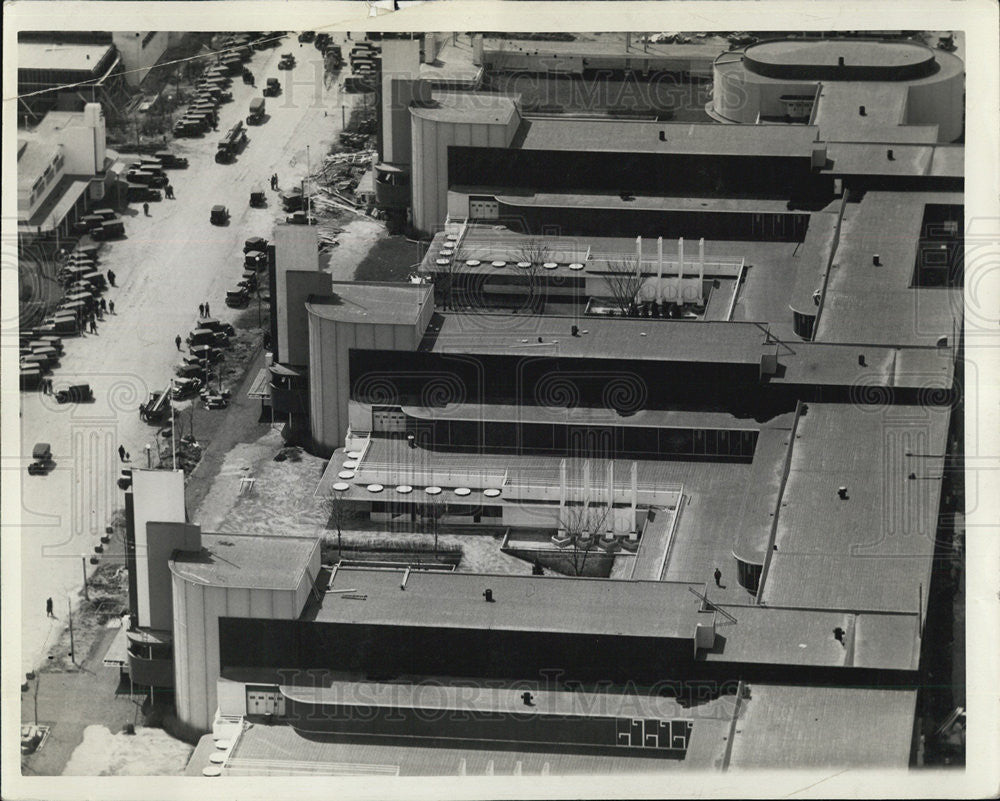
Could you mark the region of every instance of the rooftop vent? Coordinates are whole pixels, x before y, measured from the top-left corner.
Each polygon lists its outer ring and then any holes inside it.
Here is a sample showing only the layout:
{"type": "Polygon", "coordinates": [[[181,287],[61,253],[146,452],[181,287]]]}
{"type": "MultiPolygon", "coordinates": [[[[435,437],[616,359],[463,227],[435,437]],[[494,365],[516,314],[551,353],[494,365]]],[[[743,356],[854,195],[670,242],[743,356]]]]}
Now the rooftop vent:
{"type": "Polygon", "coordinates": [[[866,108],[864,105],[860,105],[862,106],[859,106],[859,115],[862,116],[866,116],[866,108]]]}
{"type": "Polygon", "coordinates": [[[859,354],[858,359],[858,364],[863,367],[866,366],[866,360],[864,354],[859,354]]]}
{"type": "Polygon", "coordinates": [[[667,141],[666,132],[665,130],[660,130],[659,133],[659,140],[664,142],[667,141]]]}
{"type": "Polygon", "coordinates": [[[845,59],[843,56],[839,56],[841,57],[838,57],[838,66],[843,67],[845,64],[845,59]]]}
{"type": "Polygon", "coordinates": [[[880,255],[878,254],[873,254],[872,260],[872,264],[875,266],[881,266],[880,255]]]}
{"type": "Polygon", "coordinates": [[[942,336],[937,339],[936,343],[937,347],[942,348],[948,347],[948,336],[942,336]]]}
{"type": "Polygon", "coordinates": [[[894,153],[893,149],[888,149],[887,152],[887,158],[890,162],[894,160],[894,153]]]}
{"type": "Polygon", "coordinates": [[[842,500],[848,500],[847,487],[845,486],[840,486],[837,491],[838,497],[842,500]]]}
{"type": "Polygon", "coordinates": [[[490,602],[490,603],[494,602],[493,594],[492,589],[487,589],[483,592],[483,596],[486,602],[490,602]]]}

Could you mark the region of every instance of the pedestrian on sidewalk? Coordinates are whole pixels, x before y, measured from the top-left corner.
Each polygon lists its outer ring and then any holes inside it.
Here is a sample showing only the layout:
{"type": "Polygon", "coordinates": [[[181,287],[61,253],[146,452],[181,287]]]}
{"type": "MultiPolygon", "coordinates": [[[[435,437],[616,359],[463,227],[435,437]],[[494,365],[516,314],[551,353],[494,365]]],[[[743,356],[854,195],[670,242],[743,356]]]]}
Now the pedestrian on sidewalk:
{"type": "Polygon", "coordinates": [[[89,322],[89,331],[93,334],[97,334],[96,318],[92,315],[89,322]]]}
{"type": "Polygon", "coordinates": [[[108,302],[108,306],[110,314],[115,314],[115,305],[113,300],[112,300],[108,302]]]}
{"type": "Polygon", "coordinates": [[[149,215],[150,217],[149,210],[149,206],[148,202],[144,202],[143,207],[144,215],[148,217],[149,215]]]}
{"type": "Polygon", "coordinates": [[[720,569],[716,568],[714,571],[714,579],[717,586],[721,588],[721,583],[722,573],[720,569]]]}
{"type": "Polygon", "coordinates": [[[53,608],[53,600],[50,596],[46,601],[46,609],[47,617],[52,618],[54,617],[53,608]]]}
{"type": "Polygon", "coordinates": [[[125,460],[125,454],[126,452],[124,446],[120,444],[118,449],[118,453],[121,461],[124,462],[125,460]]]}
{"type": "Polygon", "coordinates": [[[107,302],[105,298],[101,298],[100,303],[100,308],[102,313],[107,312],[108,308],[107,302]]]}
{"type": "Polygon", "coordinates": [[[181,349],[182,337],[178,334],[175,338],[175,344],[178,351],[182,350],[181,349]]]}
{"type": "Polygon", "coordinates": [[[125,459],[126,464],[131,462],[131,456],[129,452],[126,452],[125,459]]]}
{"type": "Polygon", "coordinates": [[[204,303],[200,303],[199,306],[199,319],[201,319],[205,317],[205,307],[204,303]]]}
{"type": "Polygon", "coordinates": [[[173,189],[172,185],[168,183],[165,187],[165,194],[168,199],[175,199],[174,196],[173,189]]]}
{"type": "Polygon", "coordinates": [[[113,270],[109,269],[107,273],[108,281],[111,287],[116,287],[115,281],[116,275],[113,270]]]}
{"type": "Polygon", "coordinates": [[[205,312],[205,317],[210,317],[210,307],[208,302],[205,302],[204,306],[205,312]]]}

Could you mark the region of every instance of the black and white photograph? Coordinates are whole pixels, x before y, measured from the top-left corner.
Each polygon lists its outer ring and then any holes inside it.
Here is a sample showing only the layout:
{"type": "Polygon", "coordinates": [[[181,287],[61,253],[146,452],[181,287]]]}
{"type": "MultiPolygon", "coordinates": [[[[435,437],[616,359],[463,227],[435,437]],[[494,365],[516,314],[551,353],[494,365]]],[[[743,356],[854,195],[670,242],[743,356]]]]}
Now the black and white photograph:
{"type": "Polygon", "coordinates": [[[988,3],[953,3],[949,13],[874,2],[867,14],[832,3],[647,3],[616,13],[615,3],[320,3],[53,3],[5,4],[3,264],[3,796],[9,798],[486,798],[991,796],[997,788],[998,560],[1000,220],[998,216],[997,9],[988,3]]]}

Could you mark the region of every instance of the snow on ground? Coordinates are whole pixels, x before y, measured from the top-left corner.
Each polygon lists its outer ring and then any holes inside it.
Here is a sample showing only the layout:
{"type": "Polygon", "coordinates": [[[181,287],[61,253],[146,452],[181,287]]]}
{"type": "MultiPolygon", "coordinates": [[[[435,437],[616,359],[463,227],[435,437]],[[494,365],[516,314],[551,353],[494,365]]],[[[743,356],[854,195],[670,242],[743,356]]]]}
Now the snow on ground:
{"type": "Polygon", "coordinates": [[[63,772],[64,776],[120,776],[183,775],[193,748],[189,745],[173,738],[162,729],[150,728],[139,728],[134,735],[113,734],[102,725],[92,725],[85,728],[83,741],[74,751],[63,772]]]}
{"type": "MultiPolygon", "coordinates": [[[[239,534],[335,537],[335,532],[326,528],[328,517],[323,500],[313,496],[326,464],[325,460],[303,452],[299,461],[287,460],[276,463],[273,458],[282,448],[281,436],[273,429],[253,443],[238,445],[229,453],[193,518],[206,532],[239,534]],[[248,467],[256,482],[253,495],[240,497],[239,491],[240,480],[248,467]]],[[[468,533],[468,528],[459,533],[439,532],[440,544],[459,544],[463,551],[462,561],[457,569],[463,572],[530,573],[531,565],[499,551],[500,537],[487,533],[468,533]]],[[[342,534],[345,546],[356,540],[368,545],[385,527],[360,519],[356,525],[345,527],[342,534]]],[[[393,529],[387,536],[397,543],[417,541],[429,544],[433,541],[433,535],[393,529]]]]}

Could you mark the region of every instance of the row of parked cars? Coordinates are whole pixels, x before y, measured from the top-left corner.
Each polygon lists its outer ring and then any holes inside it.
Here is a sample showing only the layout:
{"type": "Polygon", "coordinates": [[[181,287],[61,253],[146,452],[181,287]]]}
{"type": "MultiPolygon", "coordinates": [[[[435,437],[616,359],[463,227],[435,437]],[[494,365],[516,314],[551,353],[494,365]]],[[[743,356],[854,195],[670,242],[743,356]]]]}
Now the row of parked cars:
{"type": "MultiPolygon", "coordinates": [[[[57,275],[64,293],[57,307],[35,327],[20,329],[20,385],[22,389],[33,390],[38,388],[42,379],[50,374],[58,365],[63,352],[63,336],[79,335],[88,317],[96,311],[100,296],[106,288],[106,278],[97,269],[99,245],[79,245],[67,258],[57,275]]],[[[55,395],[58,402],[67,402],[76,398],[83,400],[93,398],[88,385],[81,385],[72,391],[62,390],[55,395]]]]}
{"type": "Polygon", "coordinates": [[[267,253],[268,241],[261,237],[249,237],[244,244],[244,269],[242,276],[235,289],[226,293],[226,305],[232,308],[246,308],[249,304],[251,297],[258,291],[260,283],[258,274],[267,269],[267,253]]]}
{"type": "Polygon", "coordinates": [[[72,227],[72,232],[78,236],[90,235],[93,239],[99,241],[120,238],[125,235],[124,225],[113,209],[107,208],[94,210],[77,220],[72,227]]]}
{"type": "Polygon", "coordinates": [[[195,84],[195,92],[184,115],[174,124],[173,133],[176,138],[201,136],[218,125],[218,109],[221,104],[232,101],[233,96],[230,90],[233,75],[242,72],[244,61],[249,59],[250,54],[247,50],[241,53],[223,52],[218,56],[216,64],[208,68],[195,84]]]}

